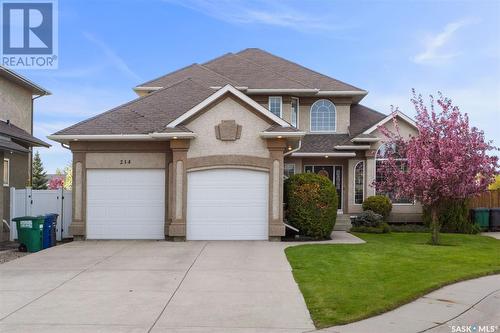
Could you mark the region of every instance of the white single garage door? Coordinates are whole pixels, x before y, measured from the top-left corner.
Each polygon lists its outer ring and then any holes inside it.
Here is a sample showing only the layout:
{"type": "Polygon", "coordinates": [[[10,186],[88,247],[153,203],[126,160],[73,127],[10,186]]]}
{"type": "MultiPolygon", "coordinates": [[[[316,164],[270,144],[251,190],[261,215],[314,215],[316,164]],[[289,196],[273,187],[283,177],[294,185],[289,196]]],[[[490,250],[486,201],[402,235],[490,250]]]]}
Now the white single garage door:
{"type": "Polygon", "coordinates": [[[157,169],[94,169],[87,170],[87,239],[164,239],[165,189],[165,170],[157,169]]]}
{"type": "Polygon", "coordinates": [[[210,170],[188,172],[187,215],[187,239],[192,240],[268,240],[268,173],[259,171],[240,169],[212,169],[210,170]]]}

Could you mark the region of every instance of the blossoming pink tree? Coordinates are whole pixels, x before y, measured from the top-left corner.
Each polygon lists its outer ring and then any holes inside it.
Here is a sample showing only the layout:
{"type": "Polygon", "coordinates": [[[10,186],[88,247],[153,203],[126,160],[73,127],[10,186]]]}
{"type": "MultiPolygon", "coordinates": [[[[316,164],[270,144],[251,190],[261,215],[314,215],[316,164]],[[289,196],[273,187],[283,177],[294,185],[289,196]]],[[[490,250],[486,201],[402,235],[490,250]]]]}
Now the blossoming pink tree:
{"type": "Polygon", "coordinates": [[[489,184],[493,181],[495,172],[498,168],[498,158],[494,156],[489,156],[487,151],[498,150],[491,142],[485,141],[484,133],[476,128],[470,126],[467,114],[462,115],[458,107],[453,105],[451,100],[439,93],[439,97],[436,101],[430,95],[430,111],[425,104],[421,95],[417,95],[414,90],[412,101],[417,112],[416,121],[419,135],[409,138],[403,138],[399,133],[396,117],[394,120],[396,133],[380,126],[380,129],[388,139],[389,146],[388,158],[380,168],[383,175],[379,181],[374,183],[378,190],[385,192],[393,192],[397,198],[404,197],[413,197],[420,202],[431,212],[431,244],[438,244],[440,227],[438,216],[439,209],[452,200],[464,200],[486,190],[489,184]]]}
{"type": "Polygon", "coordinates": [[[60,189],[64,187],[64,178],[59,176],[55,176],[50,180],[48,185],[48,189],[52,190],[56,189],[60,189]]]}

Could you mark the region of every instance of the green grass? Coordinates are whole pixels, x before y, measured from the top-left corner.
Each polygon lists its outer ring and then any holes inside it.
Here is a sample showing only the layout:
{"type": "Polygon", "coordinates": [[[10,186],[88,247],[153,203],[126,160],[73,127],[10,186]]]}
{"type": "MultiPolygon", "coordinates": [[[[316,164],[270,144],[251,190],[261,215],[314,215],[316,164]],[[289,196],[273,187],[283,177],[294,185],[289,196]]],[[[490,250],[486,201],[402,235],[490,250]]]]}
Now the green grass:
{"type": "Polygon", "coordinates": [[[340,245],[304,245],[287,248],[286,253],[315,325],[320,328],[352,322],[384,312],[408,302],[444,285],[471,278],[500,272],[500,241],[489,237],[474,235],[442,234],[442,246],[427,245],[430,235],[426,233],[392,233],[390,234],[355,234],[367,242],[366,244],[340,245]]]}

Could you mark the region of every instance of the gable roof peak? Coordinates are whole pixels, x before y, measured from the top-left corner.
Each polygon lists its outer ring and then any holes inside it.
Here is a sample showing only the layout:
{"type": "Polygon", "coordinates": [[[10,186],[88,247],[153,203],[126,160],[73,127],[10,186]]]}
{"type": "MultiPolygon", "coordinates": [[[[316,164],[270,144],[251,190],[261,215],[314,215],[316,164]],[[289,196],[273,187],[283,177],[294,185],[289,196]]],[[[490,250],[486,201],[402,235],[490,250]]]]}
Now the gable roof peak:
{"type": "Polygon", "coordinates": [[[237,98],[251,107],[273,122],[275,124],[277,124],[283,127],[287,127],[291,126],[289,123],[277,116],[249,97],[230,84],[226,84],[226,85],[219,89],[208,97],[183,114],[166,125],[166,127],[176,127],[182,124],[189,119],[200,112],[201,112],[208,106],[222,97],[229,93],[233,95],[237,98]]]}

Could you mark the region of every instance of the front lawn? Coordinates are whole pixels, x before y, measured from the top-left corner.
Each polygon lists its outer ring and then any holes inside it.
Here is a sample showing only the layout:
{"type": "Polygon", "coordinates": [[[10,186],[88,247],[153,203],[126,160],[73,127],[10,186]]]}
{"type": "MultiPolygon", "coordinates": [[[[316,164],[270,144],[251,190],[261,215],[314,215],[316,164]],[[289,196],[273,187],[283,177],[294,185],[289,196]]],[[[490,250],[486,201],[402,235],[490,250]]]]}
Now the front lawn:
{"type": "Polygon", "coordinates": [[[355,234],[367,242],[366,244],[348,245],[304,245],[286,248],[286,254],[293,269],[293,274],[303,294],[315,325],[319,328],[352,322],[387,311],[408,302],[444,285],[461,280],[494,273],[500,273],[500,241],[489,237],[474,235],[442,234],[442,246],[432,246],[427,244],[431,235],[427,233],[393,233],[391,234],[355,234]]]}

